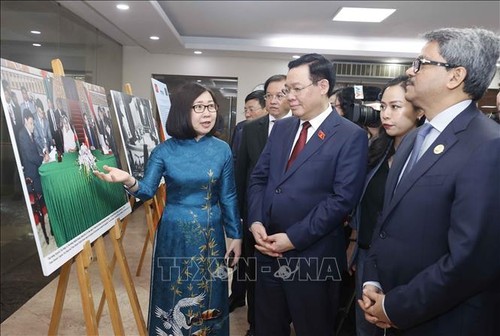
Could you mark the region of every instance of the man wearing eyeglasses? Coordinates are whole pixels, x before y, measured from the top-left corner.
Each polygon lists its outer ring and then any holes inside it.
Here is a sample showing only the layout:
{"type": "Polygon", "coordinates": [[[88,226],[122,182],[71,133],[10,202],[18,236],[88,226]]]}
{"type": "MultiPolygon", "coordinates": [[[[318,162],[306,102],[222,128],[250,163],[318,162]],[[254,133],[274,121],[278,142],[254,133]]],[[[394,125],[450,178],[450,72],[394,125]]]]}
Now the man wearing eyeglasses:
{"type": "Polygon", "coordinates": [[[358,201],[366,171],[367,141],[365,132],[353,123],[334,112],[329,102],[335,83],[333,64],[324,57],[317,54],[308,54],[288,63],[289,70],[282,93],[286,98],[293,113],[292,117],[276,121],[270,136],[250,178],[248,194],[248,222],[256,243],[257,278],[256,287],[256,334],[260,336],[289,336],[291,321],[297,336],[324,335],[334,335],[341,272],[346,268],[345,242],[342,222],[358,201]]]}
{"type": "MultiPolygon", "coordinates": [[[[282,92],[285,86],[286,76],[279,73],[268,78],[264,84],[264,90],[265,110],[269,113],[245,124],[242,133],[242,139],[237,158],[235,171],[236,177],[236,184],[240,213],[241,213],[244,227],[248,227],[247,220],[247,188],[250,175],[267,141],[270,132],[275,121],[291,115],[290,109],[287,101],[282,92]]],[[[253,236],[249,231],[244,230],[243,257],[251,257],[240,264],[246,273],[238,273],[239,279],[232,283],[244,285],[246,290],[248,305],[248,312],[247,316],[250,327],[246,336],[251,336],[255,334],[255,303],[255,263],[253,259],[255,251],[254,247],[255,243],[253,236]],[[240,277],[246,275],[246,281],[240,277]]],[[[245,290],[241,290],[243,299],[244,303],[245,294],[245,290]]]]}
{"type": "Polygon", "coordinates": [[[387,179],[383,213],[376,229],[369,256],[365,265],[363,299],[359,303],[364,310],[366,319],[382,328],[389,328],[387,335],[473,335],[492,336],[500,334],[500,292],[498,288],[500,281],[500,206],[500,127],[477,109],[476,102],[482,97],[495,75],[497,61],[500,55],[500,38],[495,33],[481,29],[462,29],[446,28],[426,33],[424,37],[427,41],[420,55],[406,73],[410,78],[407,84],[406,98],[424,111],[427,122],[414,132],[407,135],[400,145],[387,179]]]}

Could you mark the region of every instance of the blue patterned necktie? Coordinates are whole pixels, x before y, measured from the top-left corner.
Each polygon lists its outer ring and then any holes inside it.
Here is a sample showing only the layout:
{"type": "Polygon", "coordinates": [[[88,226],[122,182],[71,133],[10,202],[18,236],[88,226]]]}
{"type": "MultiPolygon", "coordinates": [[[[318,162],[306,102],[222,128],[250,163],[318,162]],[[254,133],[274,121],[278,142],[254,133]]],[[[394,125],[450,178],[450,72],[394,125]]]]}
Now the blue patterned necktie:
{"type": "Polygon", "coordinates": [[[415,139],[415,140],[412,152],[404,173],[404,175],[411,171],[411,170],[417,161],[418,161],[420,152],[425,138],[432,129],[433,128],[431,124],[429,123],[424,123],[420,128],[415,139]]]}

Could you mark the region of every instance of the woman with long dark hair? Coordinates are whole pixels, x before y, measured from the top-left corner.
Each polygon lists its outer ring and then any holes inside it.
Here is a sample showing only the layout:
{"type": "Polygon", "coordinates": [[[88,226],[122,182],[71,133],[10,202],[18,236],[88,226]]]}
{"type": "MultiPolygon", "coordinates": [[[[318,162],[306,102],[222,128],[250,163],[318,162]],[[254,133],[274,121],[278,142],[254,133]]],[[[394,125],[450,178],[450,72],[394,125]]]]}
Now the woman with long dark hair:
{"type": "MultiPolygon", "coordinates": [[[[362,196],[354,215],[352,224],[353,230],[351,234],[349,250],[355,250],[354,256],[349,261],[350,268],[356,272],[356,297],[361,299],[362,291],[362,282],[363,264],[367,255],[374,229],[378,218],[382,210],[383,204],[385,184],[394,155],[401,141],[405,135],[423,123],[423,111],[418,109],[405,99],[405,87],[408,76],[400,76],[388,82],[380,95],[380,110],[381,128],[378,136],[370,145],[368,155],[368,171],[362,196]]],[[[360,307],[356,304],[356,328],[358,336],[376,335],[379,330],[376,326],[367,322],[360,307]]]]}

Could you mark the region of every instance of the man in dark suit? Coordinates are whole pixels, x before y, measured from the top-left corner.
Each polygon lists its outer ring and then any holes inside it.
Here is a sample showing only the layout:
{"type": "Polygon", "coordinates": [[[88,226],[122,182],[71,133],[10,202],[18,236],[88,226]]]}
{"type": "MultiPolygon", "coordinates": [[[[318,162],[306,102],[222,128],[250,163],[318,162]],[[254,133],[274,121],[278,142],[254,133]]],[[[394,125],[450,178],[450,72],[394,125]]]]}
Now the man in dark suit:
{"type": "Polygon", "coordinates": [[[427,122],[404,139],[397,152],[387,180],[383,213],[375,232],[368,259],[365,264],[363,300],[359,302],[368,321],[384,328],[391,327],[387,335],[466,336],[473,335],[490,336],[499,335],[500,299],[500,226],[498,220],[500,216],[500,127],[477,109],[476,102],[482,97],[495,75],[497,61],[500,55],[500,39],[495,33],[480,29],[462,29],[446,28],[424,34],[427,41],[420,55],[409,69],[406,98],[424,111],[427,122]]]}
{"type": "Polygon", "coordinates": [[[61,125],[62,127],[61,116],[59,111],[54,109],[53,103],[51,98],[48,98],[47,102],[48,104],[48,108],[46,114],[47,118],[49,122],[50,129],[52,136],[52,138],[58,152],[63,153],[64,151],[62,136],[61,125]]]}
{"type": "Polygon", "coordinates": [[[343,231],[344,218],[358,202],[366,170],[367,142],[366,133],[355,124],[333,112],[328,99],[335,84],[335,76],[332,63],[319,54],[307,54],[287,64],[289,68],[284,93],[294,116],[276,121],[266,145],[251,175],[248,191],[248,221],[256,243],[257,276],[256,289],[256,334],[260,336],[273,336],[290,335],[290,324],[292,321],[297,336],[334,335],[341,272],[346,266],[345,243],[343,231]]]}
{"type": "MultiPolygon", "coordinates": [[[[247,188],[250,175],[267,141],[267,139],[274,121],[291,115],[289,105],[282,91],[285,87],[286,76],[281,74],[272,76],[266,80],[262,94],[262,99],[261,103],[265,105],[265,110],[270,113],[248,122],[243,126],[241,142],[238,153],[235,170],[236,186],[239,206],[244,228],[248,227],[247,218],[247,188]]],[[[233,292],[236,292],[239,288],[243,287],[241,298],[245,300],[245,289],[248,303],[248,310],[247,317],[250,327],[247,333],[250,336],[255,334],[255,264],[253,256],[255,252],[253,235],[247,230],[243,230],[243,257],[238,265],[238,270],[233,278],[232,288],[233,292]],[[233,290],[236,286],[236,291],[233,290]]],[[[246,104],[246,108],[251,106],[246,104]]]]}
{"type": "MultiPolygon", "coordinates": [[[[28,93],[26,87],[22,86],[21,88],[22,98],[23,96],[23,101],[20,105],[20,107],[23,114],[25,110],[29,110],[34,117],[36,114],[36,109],[34,99],[32,95],[28,93]]],[[[23,117],[24,119],[24,114],[23,117]]]]}
{"type": "Polygon", "coordinates": [[[265,108],[265,101],[264,96],[265,92],[262,90],[256,90],[247,95],[245,99],[245,105],[244,112],[246,120],[240,121],[235,127],[231,139],[231,148],[233,155],[233,161],[236,165],[236,160],[240,146],[243,127],[247,121],[256,119],[264,115],[267,115],[267,112],[265,108]]]}
{"type": "Polygon", "coordinates": [[[84,126],[83,127],[86,140],[88,140],[88,144],[91,150],[94,150],[99,147],[97,135],[93,126],[91,120],[89,120],[89,116],[85,113],[83,115],[84,122],[84,126]]]}
{"type": "MultiPolygon", "coordinates": [[[[62,98],[60,98],[60,97],[56,99],[56,107],[57,107],[56,111],[59,115],[61,119],[62,118],[65,116],[68,118],[69,118],[68,114],[66,112],[63,107],[63,103],[62,98]]],[[[62,130],[62,125],[61,128],[62,130]]]]}
{"type": "Polygon", "coordinates": [[[36,193],[43,195],[42,190],[40,177],[38,169],[43,162],[48,162],[49,158],[48,153],[42,153],[40,149],[37,145],[34,138],[34,132],[35,126],[33,114],[26,108],[23,112],[24,118],[24,127],[21,128],[18,135],[19,143],[19,152],[25,177],[29,177],[33,182],[34,189],[36,193]]]}
{"type": "Polygon", "coordinates": [[[3,79],[2,82],[5,97],[7,105],[6,108],[11,121],[11,124],[15,135],[15,139],[17,140],[19,131],[23,126],[23,120],[21,111],[20,107],[12,96],[12,91],[10,90],[10,86],[7,80],[3,79]]]}
{"type": "Polygon", "coordinates": [[[34,126],[35,124],[34,135],[35,141],[39,148],[42,153],[49,153],[52,145],[52,136],[48,119],[47,119],[42,101],[38,97],[35,102],[36,112],[34,116],[34,126]]]}

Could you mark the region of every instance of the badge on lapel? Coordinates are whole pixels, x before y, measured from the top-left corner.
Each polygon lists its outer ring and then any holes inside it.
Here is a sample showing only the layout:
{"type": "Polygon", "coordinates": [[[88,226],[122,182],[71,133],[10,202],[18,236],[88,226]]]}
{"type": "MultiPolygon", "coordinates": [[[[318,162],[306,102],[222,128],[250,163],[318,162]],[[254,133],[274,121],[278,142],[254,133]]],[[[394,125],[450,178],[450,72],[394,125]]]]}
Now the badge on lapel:
{"type": "Polygon", "coordinates": [[[324,139],[326,135],[322,130],[319,130],[318,132],[318,136],[321,140],[325,140],[324,139]]]}
{"type": "Polygon", "coordinates": [[[438,145],[436,145],[433,150],[434,154],[441,154],[444,150],[444,145],[440,144],[438,145]]]}

